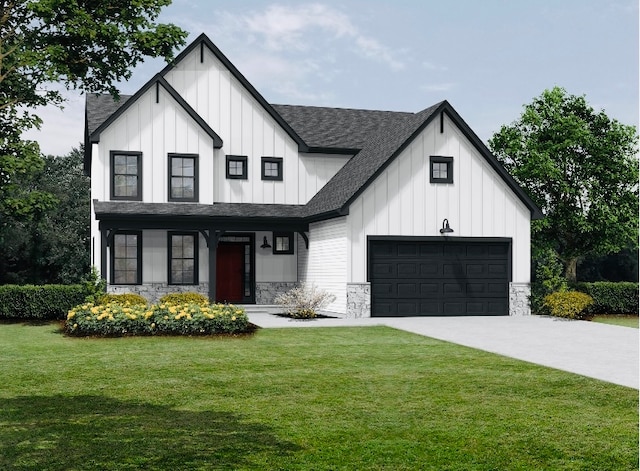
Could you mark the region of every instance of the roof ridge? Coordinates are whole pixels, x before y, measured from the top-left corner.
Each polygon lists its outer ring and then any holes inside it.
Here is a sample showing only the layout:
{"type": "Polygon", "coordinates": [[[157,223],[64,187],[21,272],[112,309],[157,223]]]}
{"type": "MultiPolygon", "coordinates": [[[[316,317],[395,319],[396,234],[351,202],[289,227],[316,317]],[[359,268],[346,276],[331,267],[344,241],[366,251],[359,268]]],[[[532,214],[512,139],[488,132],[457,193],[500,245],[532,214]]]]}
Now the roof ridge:
{"type": "Polygon", "coordinates": [[[417,113],[406,111],[383,110],[373,109],[358,108],[344,107],[326,106],[314,105],[306,105],[284,104],[272,104],[272,106],[277,107],[291,107],[313,109],[335,110],[346,111],[371,112],[380,113],[399,114],[410,115],[414,115],[417,113]]]}

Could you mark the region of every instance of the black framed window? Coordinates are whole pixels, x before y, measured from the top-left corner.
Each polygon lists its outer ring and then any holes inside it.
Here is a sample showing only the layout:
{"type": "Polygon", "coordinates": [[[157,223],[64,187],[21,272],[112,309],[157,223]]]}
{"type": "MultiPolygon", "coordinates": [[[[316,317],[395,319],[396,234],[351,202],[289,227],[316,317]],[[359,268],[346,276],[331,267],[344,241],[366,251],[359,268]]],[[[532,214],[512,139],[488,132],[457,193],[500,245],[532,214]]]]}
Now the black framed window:
{"type": "Polygon", "coordinates": [[[112,284],[136,285],[142,283],[142,233],[138,231],[122,231],[114,234],[113,238],[111,254],[112,270],[112,284]]]}
{"type": "Polygon", "coordinates": [[[273,232],[273,254],[294,254],[294,248],[293,233],[289,232],[273,232]]]}
{"type": "Polygon", "coordinates": [[[193,285],[198,284],[198,233],[183,233],[171,232],[168,237],[169,257],[169,277],[168,275],[169,284],[176,285],[193,285]]]}
{"type": "Polygon", "coordinates": [[[261,165],[262,171],[262,180],[266,180],[283,181],[283,159],[276,157],[262,157],[261,165]]]}
{"type": "Polygon", "coordinates": [[[194,154],[169,154],[169,201],[188,201],[193,202],[198,201],[198,155],[194,154]]]}
{"type": "Polygon", "coordinates": [[[430,156],[430,183],[453,183],[453,157],[439,156],[430,156]]]}
{"type": "Polygon", "coordinates": [[[111,199],[116,200],[127,200],[142,201],[142,152],[134,152],[110,151],[111,169],[111,199]]]}
{"type": "Polygon", "coordinates": [[[226,155],[226,179],[248,179],[248,160],[247,156],[231,155],[226,155]]]}

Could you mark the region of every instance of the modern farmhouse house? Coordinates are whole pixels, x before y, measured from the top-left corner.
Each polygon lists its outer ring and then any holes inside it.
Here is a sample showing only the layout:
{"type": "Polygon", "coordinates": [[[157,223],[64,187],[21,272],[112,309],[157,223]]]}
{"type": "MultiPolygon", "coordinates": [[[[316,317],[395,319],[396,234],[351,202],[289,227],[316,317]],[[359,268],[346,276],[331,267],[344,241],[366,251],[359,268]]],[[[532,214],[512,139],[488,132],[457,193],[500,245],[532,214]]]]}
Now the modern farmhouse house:
{"type": "Polygon", "coordinates": [[[107,95],[88,95],[86,105],[85,170],[92,176],[92,259],[113,292],[138,292],[153,301],[166,292],[199,291],[220,302],[272,304],[275,295],[306,281],[334,294],[336,299],[327,309],[345,316],[519,315],[528,313],[530,270],[530,219],[541,217],[540,211],[446,100],[415,113],[269,104],[209,39],[202,34],[133,96],[124,96],[117,102],[107,95]]]}

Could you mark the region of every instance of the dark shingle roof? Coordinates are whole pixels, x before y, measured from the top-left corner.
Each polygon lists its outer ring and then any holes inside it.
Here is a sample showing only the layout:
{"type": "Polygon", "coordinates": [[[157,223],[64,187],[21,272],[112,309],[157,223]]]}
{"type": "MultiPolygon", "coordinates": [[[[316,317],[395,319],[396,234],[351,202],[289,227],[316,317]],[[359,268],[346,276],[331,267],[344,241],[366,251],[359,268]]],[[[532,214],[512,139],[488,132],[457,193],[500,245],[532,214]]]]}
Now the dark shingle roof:
{"type": "Polygon", "coordinates": [[[275,110],[292,126],[309,147],[318,148],[362,149],[373,132],[399,119],[413,117],[414,113],[370,110],[288,105],[272,105],[275,110]]]}
{"type": "Polygon", "coordinates": [[[116,214],[120,216],[130,216],[136,218],[151,216],[177,216],[211,218],[220,217],[271,218],[301,218],[304,214],[304,205],[263,204],[241,203],[215,203],[211,204],[175,203],[148,203],[128,201],[103,201],[93,200],[95,214],[100,218],[106,215],[116,214]]]}
{"type": "Polygon", "coordinates": [[[346,163],[342,168],[307,204],[307,216],[312,217],[335,211],[343,212],[349,204],[410,142],[412,137],[426,126],[437,112],[446,102],[441,102],[417,114],[407,113],[399,113],[374,129],[370,133],[361,151],[346,163]]]}
{"type": "Polygon", "coordinates": [[[120,95],[120,98],[117,102],[111,95],[105,94],[87,94],[86,99],[86,123],[88,134],[89,136],[132,96],[130,95],[120,95]]]}

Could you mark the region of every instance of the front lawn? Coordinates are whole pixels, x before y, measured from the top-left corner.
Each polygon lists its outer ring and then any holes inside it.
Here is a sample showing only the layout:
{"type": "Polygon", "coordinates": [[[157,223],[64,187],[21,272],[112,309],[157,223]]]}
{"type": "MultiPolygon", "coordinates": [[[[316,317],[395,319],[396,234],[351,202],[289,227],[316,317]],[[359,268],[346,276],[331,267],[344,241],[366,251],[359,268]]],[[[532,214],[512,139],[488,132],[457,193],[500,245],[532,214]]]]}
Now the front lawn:
{"type": "Polygon", "coordinates": [[[607,324],[623,326],[626,327],[639,328],[639,317],[636,315],[596,315],[590,320],[593,322],[603,323],[607,324]]]}
{"type": "Polygon", "coordinates": [[[57,324],[38,325],[0,324],[0,470],[124,470],[128,469],[187,470],[203,469],[372,470],[432,469],[437,470],[569,469],[626,470],[638,468],[638,391],[383,327],[291,329],[263,329],[251,336],[216,338],[156,337],[91,339],[63,337],[57,324]]]}

